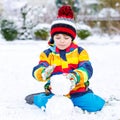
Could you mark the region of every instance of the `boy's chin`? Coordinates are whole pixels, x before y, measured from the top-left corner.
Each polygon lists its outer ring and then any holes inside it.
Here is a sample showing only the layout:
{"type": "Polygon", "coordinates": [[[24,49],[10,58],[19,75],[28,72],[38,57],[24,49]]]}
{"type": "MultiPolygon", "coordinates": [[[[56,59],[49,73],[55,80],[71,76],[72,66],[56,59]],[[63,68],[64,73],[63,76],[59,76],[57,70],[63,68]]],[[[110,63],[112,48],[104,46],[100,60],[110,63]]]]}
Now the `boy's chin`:
{"type": "Polygon", "coordinates": [[[57,47],[61,50],[64,50],[69,47],[57,47]]]}

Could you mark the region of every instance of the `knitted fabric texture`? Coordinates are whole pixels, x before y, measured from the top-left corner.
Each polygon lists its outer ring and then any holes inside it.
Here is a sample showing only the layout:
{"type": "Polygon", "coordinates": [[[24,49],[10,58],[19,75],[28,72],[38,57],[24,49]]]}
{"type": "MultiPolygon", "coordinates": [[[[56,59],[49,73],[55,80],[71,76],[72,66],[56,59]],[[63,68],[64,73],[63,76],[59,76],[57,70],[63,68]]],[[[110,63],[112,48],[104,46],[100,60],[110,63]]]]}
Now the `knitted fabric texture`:
{"type": "MultiPolygon", "coordinates": [[[[61,33],[64,34],[69,35],[72,39],[73,41],[75,39],[76,35],[76,29],[74,21],[74,14],[70,6],[66,5],[64,6],[63,6],[58,10],[58,14],[56,20],[54,20],[51,26],[51,30],[50,33],[53,40],[54,35],[57,34],[61,33]]],[[[52,42],[53,44],[53,41],[52,42]]]]}

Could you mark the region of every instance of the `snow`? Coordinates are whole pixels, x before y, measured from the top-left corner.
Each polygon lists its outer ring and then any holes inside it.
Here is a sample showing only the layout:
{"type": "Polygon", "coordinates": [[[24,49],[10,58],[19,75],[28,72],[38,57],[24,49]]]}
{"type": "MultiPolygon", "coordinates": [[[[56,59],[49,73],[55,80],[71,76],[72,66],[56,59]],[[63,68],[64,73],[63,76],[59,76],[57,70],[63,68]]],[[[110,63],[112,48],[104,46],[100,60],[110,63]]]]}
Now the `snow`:
{"type": "Polygon", "coordinates": [[[62,75],[55,75],[50,78],[51,88],[52,93],[56,94],[50,99],[48,101],[46,105],[46,109],[45,110],[46,114],[51,118],[49,119],[54,119],[58,120],[59,117],[59,120],[63,119],[63,115],[64,117],[64,119],[69,119],[68,115],[69,116],[70,116],[74,110],[74,106],[72,102],[68,97],[67,97],[63,95],[67,95],[69,92],[71,88],[72,84],[70,80],[69,80],[65,74],[60,74],[62,75]]]}
{"type": "Polygon", "coordinates": [[[100,18],[108,16],[111,17],[119,17],[120,16],[119,12],[112,8],[104,8],[99,12],[98,17],[102,17],[100,18]]]}
{"type": "Polygon", "coordinates": [[[69,79],[67,79],[65,75],[54,75],[56,76],[52,76],[50,80],[51,85],[51,89],[52,93],[54,93],[56,95],[61,95],[59,96],[66,95],[69,93],[69,92],[71,88],[72,84],[69,79]],[[58,79],[59,77],[59,81],[58,79]]]}
{"type": "Polygon", "coordinates": [[[8,0],[3,0],[2,2],[3,6],[7,13],[8,12],[10,14],[15,13],[13,12],[19,9],[20,9],[27,4],[27,1],[25,0],[24,1],[22,0],[17,1],[19,0],[10,0],[12,1],[8,0]],[[8,3],[9,3],[9,4],[8,5],[8,3]]]}
{"type": "Polygon", "coordinates": [[[76,25],[76,29],[79,30],[85,30],[92,31],[90,27],[90,26],[87,25],[83,22],[78,23],[76,25]]]}
{"type": "Polygon", "coordinates": [[[49,98],[47,105],[46,103],[46,113],[51,119],[55,119],[58,120],[59,118],[59,120],[63,119],[63,115],[64,115],[64,119],[68,119],[69,118],[68,115],[69,117],[72,113],[74,109],[74,107],[72,101],[68,98],[64,96],[58,95],[53,96],[50,100],[49,98]]]}
{"type": "MultiPolygon", "coordinates": [[[[33,105],[29,105],[24,101],[25,96],[31,93],[35,93],[43,91],[44,83],[36,81],[32,76],[32,70],[34,66],[38,64],[40,52],[48,47],[47,41],[41,41],[27,40],[23,41],[19,40],[16,40],[12,42],[7,42],[1,39],[0,40],[0,120],[50,120],[50,117],[44,111],[33,105]]],[[[78,119],[87,120],[120,120],[120,113],[119,115],[120,108],[120,93],[119,95],[120,87],[120,81],[119,83],[120,75],[119,71],[120,67],[120,53],[119,55],[120,48],[120,44],[119,35],[111,36],[105,35],[99,36],[101,35],[94,35],[83,41],[77,41],[79,44],[81,46],[87,50],[90,56],[94,71],[93,77],[90,80],[90,87],[94,92],[96,94],[104,98],[107,103],[101,111],[94,113],[90,113],[83,111],[78,107],[74,107],[74,110],[72,114],[70,114],[66,120],[74,120],[78,119]]],[[[61,117],[64,117],[64,113],[61,113],[61,117]]]]}

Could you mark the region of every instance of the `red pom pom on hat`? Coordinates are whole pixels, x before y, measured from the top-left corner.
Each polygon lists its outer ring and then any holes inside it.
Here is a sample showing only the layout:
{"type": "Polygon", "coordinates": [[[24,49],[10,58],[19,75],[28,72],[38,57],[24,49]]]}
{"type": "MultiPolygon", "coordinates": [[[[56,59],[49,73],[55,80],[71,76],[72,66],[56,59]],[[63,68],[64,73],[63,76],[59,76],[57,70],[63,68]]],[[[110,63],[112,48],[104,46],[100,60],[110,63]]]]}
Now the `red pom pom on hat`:
{"type": "Polygon", "coordinates": [[[74,14],[72,10],[71,6],[67,5],[62,6],[58,11],[58,15],[57,18],[65,18],[74,19],[74,14]]]}

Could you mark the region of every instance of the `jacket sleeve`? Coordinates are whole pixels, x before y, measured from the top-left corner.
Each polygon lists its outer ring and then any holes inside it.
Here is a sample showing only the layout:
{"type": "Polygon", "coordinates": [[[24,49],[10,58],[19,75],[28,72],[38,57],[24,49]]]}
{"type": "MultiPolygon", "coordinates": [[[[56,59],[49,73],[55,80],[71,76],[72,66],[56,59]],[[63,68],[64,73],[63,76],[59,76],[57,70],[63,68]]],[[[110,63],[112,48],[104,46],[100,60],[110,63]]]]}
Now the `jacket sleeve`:
{"type": "Polygon", "coordinates": [[[78,81],[78,83],[79,83],[84,86],[84,85],[87,86],[89,85],[89,81],[88,81],[91,77],[93,73],[93,69],[90,61],[89,60],[89,56],[86,50],[85,50],[81,48],[80,47],[78,51],[79,55],[79,61],[78,68],[74,70],[75,73],[77,77],[78,81]]]}
{"type": "Polygon", "coordinates": [[[36,80],[40,81],[44,81],[42,77],[42,73],[46,67],[48,67],[50,63],[49,56],[48,58],[50,51],[48,49],[46,50],[45,51],[41,53],[39,58],[40,58],[39,64],[33,68],[32,75],[36,80]]]}

